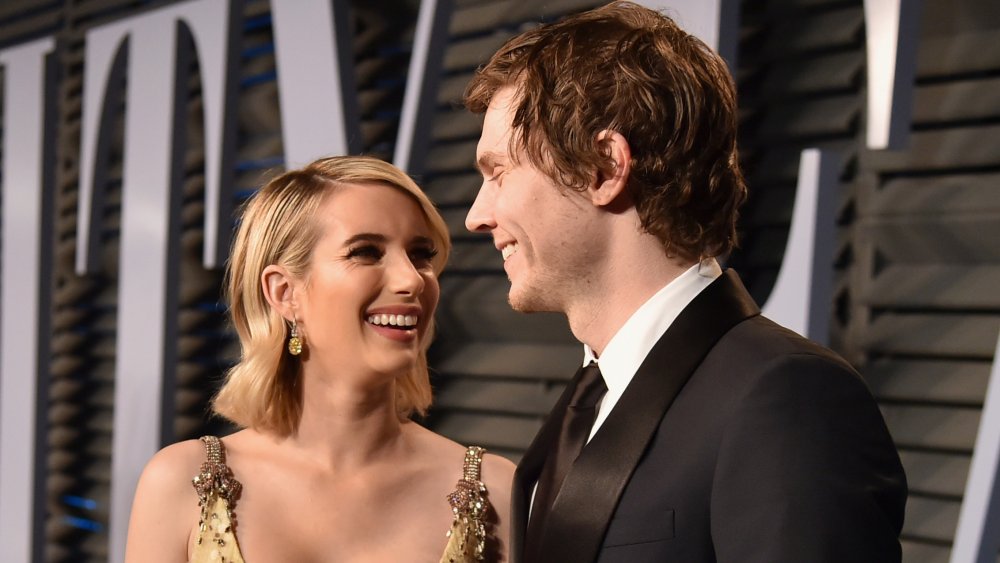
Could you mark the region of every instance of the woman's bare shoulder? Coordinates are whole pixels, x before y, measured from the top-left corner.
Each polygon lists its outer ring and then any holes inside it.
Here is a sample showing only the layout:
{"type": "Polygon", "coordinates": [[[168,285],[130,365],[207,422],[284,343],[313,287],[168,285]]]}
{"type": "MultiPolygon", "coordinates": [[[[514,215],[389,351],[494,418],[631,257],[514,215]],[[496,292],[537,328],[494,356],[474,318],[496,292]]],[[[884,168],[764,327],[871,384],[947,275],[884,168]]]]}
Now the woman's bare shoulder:
{"type": "MultiPolygon", "coordinates": [[[[415,423],[409,423],[410,429],[419,439],[425,452],[443,464],[454,465],[451,460],[462,460],[468,447],[415,423]]],[[[488,452],[483,457],[481,473],[485,484],[488,486],[492,483],[505,486],[510,486],[515,466],[512,462],[505,458],[488,452]]]]}
{"type": "Polygon", "coordinates": [[[403,426],[405,432],[412,437],[416,446],[427,460],[431,460],[436,464],[450,465],[454,463],[450,460],[461,460],[466,448],[457,442],[433,431],[416,422],[410,421],[403,426]]]}
{"type": "Polygon", "coordinates": [[[509,509],[511,501],[513,474],[516,466],[507,458],[494,454],[486,453],[483,458],[481,473],[481,480],[485,486],[490,503],[496,512],[503,527],[506,528],[509,509]]]}
{"type": "MultiPolygon", "coordinates": [[[[491,560],[501,563],[506,562],[507,539],[509,534],[511,488],[515,465],[509,460],[501,456],[487,452],[482,459],[480,477],[486,488],[486,500],[492,508],[489,525],[491,560]]],[[[435,472],[444,475],[448,480],[462,477],[462,469],[468,447],[414,423],[404,425],[418,441],[417,446],[435,468],[435,472]]]]}
{"type": "Polygon", "coordinates": [[[175,443],[165,447],[155,454],[146,465],[141,479],[154,484],[170,488],[179,481],[181,485],[191,488],[190,481],[197,473],[201,464],[205,461],[206,457],[205,445],[199,440],[193,439],[175,443]]]}
{"type": "Polygon", "coordinates": [[[197,495],[191,480],[197,475],[202,464],[206,458],[205,446],[200,440],[187,440],[164,447],[149,460],[140,477],[136,493],[135,502],[152,501],[150,504],[166,509],[181,509],[188,506],[193,511],[197,504],[197,495]]]}
{"type": "Polygon", "coordinates": [[[197,440],[189,440],[165,447],[154,455],[146,465],[140,477],[133,502],[126,552],[126,562],[186,561],[191,531],[198,523],[198,498],[190,480],[196,475],[205,456],[203,444],[197,440]]]}
{"type": "Polygon", "coordinates": [[[490,491],[495,488],[503,489],[507,495],[511,486],[514,472],[516,468],[515,464],[505,457],[487,452],[483,457],[481,476],[484,483],[490,491]]]}
{"type": "Polygon", "coordinates": [[[496,454],[486,453],[483,457],[481,471],[481,480],[485,486],[487,498],[492,510],[491,525],[489,526],[492,544],[491,549],[492,553],[491,560],[504,563],[508,560],[508,540],[510,533],[510,519],[512,483],[515,466],[509,459],[496,454]]]}

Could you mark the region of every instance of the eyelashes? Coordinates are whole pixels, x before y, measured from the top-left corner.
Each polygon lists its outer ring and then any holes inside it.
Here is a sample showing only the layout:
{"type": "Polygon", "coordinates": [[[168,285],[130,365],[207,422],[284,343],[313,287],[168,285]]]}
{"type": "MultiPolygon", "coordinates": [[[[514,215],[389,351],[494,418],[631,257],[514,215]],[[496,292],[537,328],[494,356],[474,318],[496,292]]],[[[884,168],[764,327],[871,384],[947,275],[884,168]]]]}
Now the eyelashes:
{"type": "Polygon", "coordinates": [[[352,248],[348,251],[347,258],[366,258],[375,260],[381,259],[383,252],[377,246],[370,245],[363,246],[352,248]]]}
{"type": "MultiPolygon", "coordinates": [[[[347,256],[348,259],[356,259],[370,263],[375,263],[381,260],[385,254],[384,250],[377,246],[373,245],[363,245],[349,249],[347,256]]],[[[432,247],[418,247],[409,251],[408,255],[413,263],[419,265],[429,264],[439,253],[437,249],[432,247]]]]}
{"type": "Polygon", "coordinates": [[[417,258],[427,262],[431,262],[439,253],[436,248],[429,247],[425,247],[416,249],[410,253],[412,258],[417,258]]]}
{"type": "Polygon", "coordinates": [[[381,259],[384,253],[381,249],[373,245],[364,245],[349,249],[346,257],[351,259],[358,258],[368,259],[375,261],[381,259]]]}

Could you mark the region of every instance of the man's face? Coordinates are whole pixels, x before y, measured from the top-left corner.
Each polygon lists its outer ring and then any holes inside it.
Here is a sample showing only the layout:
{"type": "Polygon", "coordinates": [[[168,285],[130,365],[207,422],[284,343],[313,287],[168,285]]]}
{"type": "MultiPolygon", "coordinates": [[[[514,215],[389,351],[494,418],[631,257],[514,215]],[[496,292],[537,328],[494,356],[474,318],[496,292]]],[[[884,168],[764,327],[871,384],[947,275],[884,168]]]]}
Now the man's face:
{"type": "Polygon", "coordinates": [[[586,286],[589,262],[587,247],[587,216],[593,212],[593,206],[582,194],[555,182],[532,165],[523,153],[517,165],[508,153],[515,89],[507,87],[497,92],[485,114],[483,130],[477,149],[477,163],[484,180],[466,219],[466,228],[472,232],[491,232],[496,247],[503,256],[505,270],[511,283],[509,300],[513,309],[524,312],[552,311],[566,312],[576,291],[586,286]]]}

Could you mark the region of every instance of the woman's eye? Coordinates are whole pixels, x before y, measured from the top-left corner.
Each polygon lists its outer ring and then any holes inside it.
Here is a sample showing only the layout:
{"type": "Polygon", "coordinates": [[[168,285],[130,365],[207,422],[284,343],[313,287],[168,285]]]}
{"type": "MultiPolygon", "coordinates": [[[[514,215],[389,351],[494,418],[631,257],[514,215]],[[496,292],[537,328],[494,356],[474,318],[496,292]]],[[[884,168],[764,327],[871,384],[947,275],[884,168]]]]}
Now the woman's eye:
{"type": "Polygon", "coordinates": [[[370,246],[363,246],[350,249],[348,254],[348,258],[356,258],[371,261],[376,261],[381,259],[383,253],[378,247],[368,245],[370,246]]]}
{"type": "Polygon", "coordinates": [[[427,265],[431,264],[434,258],[438,255],[438,251],[436,249],[428,247],[429,248],[421,248],[415,249],[410,252],[411,260],[414,263],[420,265],[427,265]]]}

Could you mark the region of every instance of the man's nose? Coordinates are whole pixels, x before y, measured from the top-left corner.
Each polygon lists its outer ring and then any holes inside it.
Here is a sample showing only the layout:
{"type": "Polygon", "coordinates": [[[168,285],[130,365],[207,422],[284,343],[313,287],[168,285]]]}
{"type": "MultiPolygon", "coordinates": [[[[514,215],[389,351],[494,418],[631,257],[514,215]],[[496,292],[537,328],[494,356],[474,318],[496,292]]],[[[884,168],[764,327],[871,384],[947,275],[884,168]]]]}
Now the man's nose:
{"type": "Polygon", "coordinates": [[[484,185],[480,189],[467,215],[465,223],[467,230],[474,232],[486,232],[496,228],[496,223],[493,212],[495,196],[492,190],[484,185]]]}

